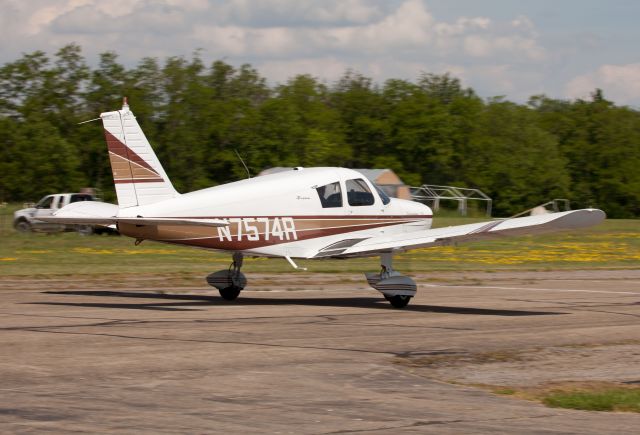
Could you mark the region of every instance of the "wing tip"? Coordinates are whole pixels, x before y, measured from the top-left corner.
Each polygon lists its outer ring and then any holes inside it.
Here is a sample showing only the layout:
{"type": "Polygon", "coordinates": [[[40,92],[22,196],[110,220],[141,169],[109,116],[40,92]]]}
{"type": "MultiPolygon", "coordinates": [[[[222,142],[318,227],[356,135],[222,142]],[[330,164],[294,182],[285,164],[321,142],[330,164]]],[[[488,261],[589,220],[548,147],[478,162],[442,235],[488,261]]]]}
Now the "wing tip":
{"type": "Polygon", "coordinates": [[[606,218],[606,213],[600,209],[590,208],[571,211],[567,215],[560,218],[558,223],[567,228],[581,228],[593,226],[602,223],[606,218]]]}

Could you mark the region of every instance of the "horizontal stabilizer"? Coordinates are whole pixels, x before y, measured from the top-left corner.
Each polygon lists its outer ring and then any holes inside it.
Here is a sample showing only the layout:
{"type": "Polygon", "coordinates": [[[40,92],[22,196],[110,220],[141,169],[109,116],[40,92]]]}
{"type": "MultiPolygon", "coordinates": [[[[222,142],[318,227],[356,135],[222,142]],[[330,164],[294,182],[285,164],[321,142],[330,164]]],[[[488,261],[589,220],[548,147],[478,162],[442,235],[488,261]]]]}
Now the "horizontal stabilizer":
{"type": "Polygon", "coordinates": [[[43,217],[38,219],[49,223],[72,224],[97,225],[104,225],[106,226],[121,223],[139,225],[192,225],[216,227],[228,226],[228,222],[220,219],[204,219],[161,217],[163,218],[128,217],[119,217],[118,215],[120,208],[116,205],[107,203],[91,201],[78,202],[67,205],[51,216],[43,217]]]}
{"type": "Polygon", "coordinates": [[[119,209],[118,205],[95,201],[84,201],[72,203],[62,208],[52,215],[48,216],[39,217],[39,220],[50,223],[71,224],[94,225],[110,225],[116,223],[116,219],[119,209]]]}
{"type": "Polygon", "coordinates": [[[172,218],[152,218],[136,217],[134,218],[118,218],[117,221],[121,223],[140,225],[174,225],[199,226],[220,227],[229,226],[228,222],[224,220],[214,219],[194,219],[172,218]]]}

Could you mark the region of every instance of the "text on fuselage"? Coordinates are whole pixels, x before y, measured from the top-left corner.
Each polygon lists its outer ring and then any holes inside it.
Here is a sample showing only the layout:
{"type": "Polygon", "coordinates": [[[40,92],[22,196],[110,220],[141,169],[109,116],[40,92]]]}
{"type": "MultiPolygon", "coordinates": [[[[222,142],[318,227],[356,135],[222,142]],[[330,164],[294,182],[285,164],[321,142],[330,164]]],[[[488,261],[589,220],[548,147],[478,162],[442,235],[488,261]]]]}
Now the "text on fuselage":
{"type": "Polygon", "coordinates": [[[232,218],[226,219],[230,225],[217,228],[218,232],[218,239],[221,241],[243,241],[276,240],[280,241],[287,240],[298,240],[294,219],[290,217],[276,218],[232,218]]]}

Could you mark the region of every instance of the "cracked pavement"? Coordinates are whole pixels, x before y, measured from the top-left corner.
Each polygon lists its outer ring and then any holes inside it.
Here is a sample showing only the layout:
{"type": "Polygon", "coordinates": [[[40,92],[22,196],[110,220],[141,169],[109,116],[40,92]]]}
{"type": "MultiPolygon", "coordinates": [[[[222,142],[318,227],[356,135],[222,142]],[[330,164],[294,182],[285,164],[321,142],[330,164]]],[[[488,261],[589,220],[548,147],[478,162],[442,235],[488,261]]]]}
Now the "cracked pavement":
{"type": "Polygon", "coordinates": [[[314,284],[314,274],[291,274],[301,280],[301,291],[277,291],[277,277],[252,291],[250,286],[235,303],[222,300],[213,290],[173,287],[96,289],[92,287],[67,289],[59,279],[48,288],[3,286],[0,278],[0,433],[285,433],[332,434],[365,433],[542,433],[565,434],[637,433],[639,414],[587,412],[547,408],[540,404],[497,395],[463,384],[483,380],[528,383],[577,378],[633,382],[640,377],[638,317],[640,313],[640,271],[475,273],[458,282],[436,274],[420,276],[419,294],[405,310],[393,310],[375,291],[353,286],[352,277],[337,285],[314,284]],[[477,361],[425,370],[396,363],[401,358],[524,350],[541,352],[537,358],[486,364],[477,361]]]}

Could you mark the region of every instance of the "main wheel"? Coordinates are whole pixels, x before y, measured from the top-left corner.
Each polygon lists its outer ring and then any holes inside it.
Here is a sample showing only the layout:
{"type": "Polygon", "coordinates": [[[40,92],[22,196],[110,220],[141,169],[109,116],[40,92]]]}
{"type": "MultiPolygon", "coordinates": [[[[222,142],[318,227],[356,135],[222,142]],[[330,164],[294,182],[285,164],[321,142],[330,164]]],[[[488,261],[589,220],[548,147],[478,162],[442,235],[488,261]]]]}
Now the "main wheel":
{"type": "Polygon", "coordinates": [[[404,295],[397,295],[393,296],[389,296],[391,297],[385,296],[385,297],[390,303],[394,308],[402,308],[406,307],[410,300],[412,296],[404,295]]]}
{"type": "Polygon", "coordinates": [[[222,298],[226,300],[231,301],[236,300],[239,295],[242,288],[234,286],[231,286],[224,289],[220,289],[219,292],[222,298]]]}

